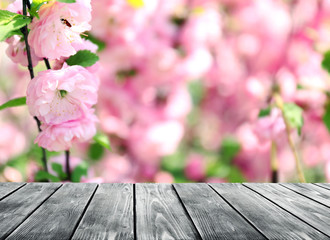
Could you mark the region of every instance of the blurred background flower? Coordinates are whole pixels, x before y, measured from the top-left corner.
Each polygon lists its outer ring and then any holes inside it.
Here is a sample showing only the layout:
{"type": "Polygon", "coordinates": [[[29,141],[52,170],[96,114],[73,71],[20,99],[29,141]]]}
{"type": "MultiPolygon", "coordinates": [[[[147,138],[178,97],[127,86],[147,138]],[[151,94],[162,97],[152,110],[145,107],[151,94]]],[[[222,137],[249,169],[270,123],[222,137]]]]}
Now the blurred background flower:
{"type": "MultiPolygon", "coordinates": [[[[287,141],[284,123],[280,111],[274,107],[268,117],[258,118],[259,110],[269,107],[275,88],[285,101],[295,103],[303,109],[304,125],[300,136],[293,130],[292,135],[303,163],[307,181],[312,182],[330,181],[330,136],[323,119],[329,99],[330,77],[321,65],[324,53],[330,49],[330,1],[324,0],[179,0],[175,1],[157,0],[93,0],[92,5],[92,30],[87,33],[88,39],[98,46],[99,64],[95,69],[100,79],[100,87],[96,113],[99,118],[99,132],[105,132],[111,143],[112,151],[105,150],[100,144],[93,142],[75,145],[71,152],[76,181],[117,182],[234,182],[248,181],[259,182],[271,181],[271,142],[276,142],[279,181],[296,181],[295,162],[287,141]]],[[[0,111],[0,181],[31,181],[41,179],[40,149],[32,143],[37,131],[35,124],[29,115],[26,107],[19,107],[0,111]]],[[[0,104],[10,99],[26,95],[26,88],[29,81],[27,69],[11,62],[6,54],[8,43],[0,43],[0,104]]],[[[65,168],[62,153],[48,152],[49,166],[57,180],[64,180],[58,165],[50,163],[56,162],[65,168]]],[[[13,1],[1,0],[1,9],[13,1]]],[[[36,71],[45,69],[41,61],[36,67],[36,71]]],[[[51,62],[55,66],[59,63],[51,62]]]]}

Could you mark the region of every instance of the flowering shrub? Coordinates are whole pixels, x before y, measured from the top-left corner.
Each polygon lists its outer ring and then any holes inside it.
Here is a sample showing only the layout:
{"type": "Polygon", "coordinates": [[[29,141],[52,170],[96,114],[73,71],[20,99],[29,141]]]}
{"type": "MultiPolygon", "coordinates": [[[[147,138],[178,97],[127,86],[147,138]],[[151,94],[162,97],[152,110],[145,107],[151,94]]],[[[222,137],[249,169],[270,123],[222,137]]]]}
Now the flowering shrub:
{"type": "Polygon", "coordinates": [[[0,40],[5,41],[2,49],[15,64],[9,63],[4,57],[0,59],[1,83],[10,78],[12,82],[1,85],[0,100],[3,117],[0,126],[7,126],[13,118],[16,125],[11,123],[10,131],[19,136],[25,133],[21,151],[11,151],[4,140],[0,145],[0,152],[4,149],[1,159],[0,173],[11,172],[16,167],[27,180],[59,180],[121,182],[149,181],[153,182],[172,181],[180,182],[195,181],[223,182],[230,181],[330,181],[329,141],[330,120],[329,75],[330,69],[329,38],[330,4],[325,0],[316,1],[258,0],[237,1],[229,0],[183,0],[173,1],[151,0],[56,0],[9,1],[3,4],[0,19],[0,40]],[[30,115],[36,118],[41,131],[37,134],[26,127],[32,124],[21,108],[6,108],[25,104],[24,94],[30,115]],[[29,138],[36,135],[34,142],[45,149],[42,157],[29,138]],[[62,159],[55,164],[50,160],[41,167],[39,161],[47,156],[51,159],[62,159]],[[69,149],[73,159],[80,159],[74,167],[70,166],[69,149]],[[26,80],[26,66],[29,70],[32,80],[26,80]],[[108,151],[110,139],[113,151],[108,151]]]}

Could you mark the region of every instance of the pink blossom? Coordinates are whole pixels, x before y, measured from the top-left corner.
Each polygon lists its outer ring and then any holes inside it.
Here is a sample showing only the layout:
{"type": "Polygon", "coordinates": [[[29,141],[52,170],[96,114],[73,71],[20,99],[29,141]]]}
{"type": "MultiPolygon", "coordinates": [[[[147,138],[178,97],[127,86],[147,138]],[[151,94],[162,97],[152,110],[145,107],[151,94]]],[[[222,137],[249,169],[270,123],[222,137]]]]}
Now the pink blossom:
{"type": "Polygon", "coordinates": [[[78,0],[74,3],[67,4],[55,1],[53,0],[41,6],[39,12],[40,19],[34,18],[32,22],[29,26],[31,30],[29,34],[29,43],[35,51],[36,55],[43,58],[44,57],[51,59],[58,59],[62,57],[68,57],[76,53],[76,51],[73,45],[83,43],[80,34],[91,29],[89,22],[91,19],[91,9],[90,0],[78,0]]]}
{"type": "MultiPolygon", "coordinates": [[[[28,66],[27,52],[26,51],[25,43],[21,38],[16,35],[14,36],[9,38],[5,41],[9,44],[6,52],[7,56],[15,63],[19,63],[23,66],[28,66]]],[[[34,66],[36,66],[41,59],[35,55],[33,48],[31,48],[31,52],[32,64],[34,66]]]]}
{"type": "Polygon", "coordinates": [[[155,161],[155,157],[169,155],[174,153],[179,143],[183,136],[184,131],[183,126],[179,121],[170,120],[166,121],[157,122],[149,126],[137,125],[134,126],[131,131],[131,135],[129,140],[131,148],[135,155],[142,161],[146,162],[155,161]]]}
{"type": "Polygon", "coordinates": [[[23,177],[21,173],[21,172],[16,169],[12,167],[6,166],[3,172],[3,174],[4,178],[9,182],[23,182],[23,177]]]}
{"type": "Polygon", "coordinates": [[[281,113],[279,109],[275,108],[273,108],[269,116],[265,116],[258,119],[256,123],[255,130],[255,132],[260,139],[263,140],[279,140],[278,138],[284,137],[285,131],[285,124],[281,113]]]}
{"type": "Polygon", "coordinates": [[[22,3],[24,1],[20,0],[17,0],[13,2],[7,6],[7,10],[15,13],[22,14],[23,14],[22,7],[23,6],[22,3]]]}
{"type": "Polygon", "coordinates": [[[42,132],[40,132],[35,140],[35,143],[38,143],[39,146],[44,148],[50,151],[61,151],[70,149],[73,143],[78,142],[82,142],[90,140],[96,133],[95,123],[97,120],[96,116],[93,115],[92,111],[85,116],[81,118],[73,120],[58,124],[52,125],[44,124],[41,126],[42,132]]]}
{"type": "Polygon", "coordinates": [[[155,183],[172,183],[174,182],[174,178],[173,178],[172,174],[171,174],[168,172],[161,171],[157,173],[154,178],[155,183]]]}
{"type": "Polygon", "coordinates": [[[22,153],[26,145],[26,140],[24,135],[13,124],[9,123],[0,123],[0,133],[1,131],[0,138],[0,164],[4,164],[5,163],[13,157],[18,155],[22,153]]]}
{"type": "Polygon", "coordinates": [[[69,121],[83,118],[86,113],[91,106],[97,102],[97,94],[98,82],[94,75],[81,66],[65,66],[60,70],[48,70],[40,72],[29,84],[27,90],[27,103],[31,115],[36,116],[43,122],[46,124],[58,124],[69,121]]]}
{"type": "Polygon", "coordinates": [[[187,164],[184,171],[187,178],[191,180],[198,181],[200,181],[204,179],[205,177],[205,166],[204,159],[202,155],[195,154],[188,156],[187,164]]]}

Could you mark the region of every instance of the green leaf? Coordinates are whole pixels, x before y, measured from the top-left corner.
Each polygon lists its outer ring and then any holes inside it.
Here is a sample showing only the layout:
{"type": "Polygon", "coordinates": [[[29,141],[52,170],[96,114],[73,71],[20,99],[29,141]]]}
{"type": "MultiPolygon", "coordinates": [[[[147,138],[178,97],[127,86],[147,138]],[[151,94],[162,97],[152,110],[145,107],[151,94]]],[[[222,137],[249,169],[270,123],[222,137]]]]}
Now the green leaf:
{"type": "Polygon", "coordinates": [[[37,17],[39,20],[39,16],[38,12],[41,6],[47,3],[48,3],[48,1],[42,0],[33,0],[32,5],[31,3],[31,8],[29,10],[30,15],[34,17],[37,17]]]}
{"type": "Polygon", "coordinates": [[[303,125],[304,121],[303,116],[303,109],[295,104],[293,103],[284,103],[283,109],[284,117],[288,120],[290,127],[295,128],[297,128],[299,136],[301,133],[301,129],[303,125]]]}
{"type": "Polygon", "coordinates": [[[71,175],[71,181],[74,182],[80,182],[82,176],[86,176],[87,178],[88,171],[88,167],[87,163],[83,162],[77,166],[76,167],[73,171],[71,175]]]}
{"type": "Polygon", "coordinates": [[[54,176],[49,173],[45,171],[42,170],[38,172],[35,175],[35,181],[40,181],[51,180],[53,182],[60,182],[60,179],[58,177],[54,176]]]}
{"type": "Polygon", "coordinates": [[[26,104],[26,97],[22,97],[18,98],[12,99],[5,103],[0,106],[0,110],[1,110],[11,107],[21,106],[26,104]]]}
{"type": "Polygon", "coordinates": [[[192,100],[194,105],[199,105],[203,98],[205,94],[205,90],[204,88],[201,80],[197,80],[189,82],[188,89],[192,100]]]}
{"type": "Polygon", "coordinates": [[[330,74],[330,51],[328,51],[324,53],[323,59],[321,64],[323,68],[329,72],[330,74]]]}
{"type": "Polygon", "coordinates": [[[220,151],[221,153],[221,160],[223,163],[230,164],[230,163],[233,159],[239,152],[241,148],[240,144],[237,140],[232,137],[225,137],[222,142],[220,151]]]}
{"type": "Polygon", "coordinates": [[[327,103],[325,108],[325,112],[322,119],[330,134],[330,104],[328,103],[327,103]]]}
{"type": "Polygon", "coordinates": [[[51,164],[52,169],[57,173],[57,174],[60,179],[65,180],[67,178],[67,174],[63,171],[63,168],[61,164],[54,162],[52,163],[51,164]]]}
{"type": "Polygon", "coordinates": [[[241,183],[246,181],[244,176],[243,176],[242,172],[239,168],[235,166],[231,166],[230,171],[230,172],[227,178],[228,180],[228,182],[237,183],[241,183]]]}
{"type": "Polygon", "coordinates": [[[99,59],[99,57],[94,53],[88,50],[80,50],[74,55],[70,57],[66,60],[66,63],[71,66],[75,65],[79,65],[84,67],[88,67],[94,65],[99,59]]]}
{"type": "Polygon", "coordinates": [[[57,0],[58,2],[67,3],[74,3],[77,1],[73,0],[57,0]]]}
{"type": "Polygon", "coordinates": [[[271,107],[266,107],[268,108],[261,109],[258,115],[258,119],[259,118],[265,117],[270,115],[271,111],[271,107]]]}
{"type": "Polygon", "coordinates": [[[16,13],[15,13],[5,10],[0,10],[0,25],[3,25],[8,23],[13,19],[18,16],[20,15],[16,13]]]}
{"type": "Polygon", "coordinates": [[[225,178],[229,175],[230,171],[231,165],[225,164],[218,160],[219,161],[215,161],[208,163],[206,170],[206,173],[207,177],[212,177],[225,178]]]}
{"type": "Polygon", "coordinates": [[[94,143],[90,145],[88,150],[88,154],[89,158],[93,160],[97,160],[101,159],[104,154],[104,150],[103,146],[102,146],[98,143],[94,143]]]}
{"type": "Polygon", "coordinates": [[[96,134],[93,138],[94,141],[104,147],[111,151],[112,150],[111,147],[110,142],[108,136],[107,136],[103,134],[100,133],[96,134]]]}
{"type": "Polygon", "coordinates": [[[31,22],[31,19],[22,15],[17,14],[11,21],[3,25],[0,25],[0,41],[4,41],[5,40],[9,37],[13,35],[12,32],[13,32],[20,29],[31,22]]]}
{"type": "Polygon", "coordinates": [[[299,90],[304,89],[304,86],[300,84],[297,84],[296,89],[299,90]]]}
{"type": "Polygon", "coordinates": [[[99,39],[94,36],[89,32],[88,32],[85,34],[80,36],[83,38],[90,41],[98,46],[98,48],[97,52],[99,52],[105,49],[106,45],[107,44],[103,41],[99,39]]]}

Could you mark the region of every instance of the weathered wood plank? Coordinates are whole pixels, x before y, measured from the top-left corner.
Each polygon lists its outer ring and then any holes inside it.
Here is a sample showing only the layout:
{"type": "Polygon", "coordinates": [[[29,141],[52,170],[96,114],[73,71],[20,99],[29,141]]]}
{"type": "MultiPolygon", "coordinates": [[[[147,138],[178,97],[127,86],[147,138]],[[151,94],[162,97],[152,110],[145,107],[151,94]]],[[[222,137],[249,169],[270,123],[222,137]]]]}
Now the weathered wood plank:
{"type": "Polygon", "coordinates": [[[319,186],[320,187],[325,188],[330,190],[330,183],[316,183],[315,185],[319,186]]]}
{"type": "Polygon", "coordinates": [[[1,200],[10,194],[17,189],[26,184],[24,183],[18,183],[14,182],[10,183],[8,182],[4,182],[6,183],[0,183],[0,200],[1,200]]]}
{"type": "Polygon", "coordinates": [[[200,239],[200,238],[196,230],[184,209],[173,188],[170,184],[136,184],[136,238],[141,240],[168,239],[200,239]]]}
{"type": "Polygon", "coordinates": [[[212,189],[206,184],[174,184],[174,186],[198,230],[203,239],[267,239],[253,227],[229,205],[212,189]]]}
{"type": "Polygon", "coordinates": [[[61,184],[55,183],[52,184],[48,183],[28,183],[27,185],[0,201],[0,239],[4,239],[6,237],[14,230],[53,193],[59,188],[61,184]]]}
{"type": "Polygon", "coordinates": [[[270,200],[289,212],[330,237],[330,230],[329,226],[330,218],[330,210],[329,208],[290,190],[284,187],[277,184],[258,184],[244,183],[244,185],[251,189],[252,189],[270,200]]]}
{"type": "Polygon", "coordinates": [[[325,205],[330,207],[330,191],[328,190],[310,183],[303,183],[305,184],[299,183],[284,183],[286,184],[281,184],[281,185],[290,189],[306,197],[325,205]]]}
{"type": "Polygon", "coordinates": [[[133,184],[128,184],[119,183],[115,184],[101,184],[98,188],[90,204],[72,239],[84,239],[88,240],[97,239],[114,239],[118,240],[121,239],[125,240],[134,239],[133,214],[133,184]]]}
{"type": "Polygon", "coordinates": [[[48,239],[59,240],[70,239],[71,236],[89,200],[97,187],[97,184],[91,184],[81,183],[77,184],[71,183],[66,183],[46,201],[22,224],[6,239],[29,239],[38,240],[36,239],[44,240],[48,239]]]}
{"type": "Polygon", "coordinates": [[[269,239],[329,239],[329,238],[289,213],[258,194],[240,184],[232,184],[226,183],[224,184],[210,184],[214,189],[259,230],[269,239]]]}

